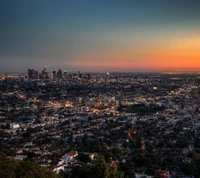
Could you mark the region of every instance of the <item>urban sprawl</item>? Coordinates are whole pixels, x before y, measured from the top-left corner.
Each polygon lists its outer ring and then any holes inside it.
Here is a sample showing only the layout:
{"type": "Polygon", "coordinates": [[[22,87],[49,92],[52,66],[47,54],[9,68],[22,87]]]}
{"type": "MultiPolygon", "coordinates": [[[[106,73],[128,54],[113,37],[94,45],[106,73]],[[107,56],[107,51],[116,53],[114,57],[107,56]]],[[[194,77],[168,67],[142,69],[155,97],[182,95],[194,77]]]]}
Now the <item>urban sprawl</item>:
{"type": "MultiPolygon", "coordinates": [[[[0,74],[0,152],[6,154],[11,160],[22,160],[31,159],[39,164],[45,169],[50,168],[53,172],[69,177],[79,173],[86,177],[86,171],[93,167],[97,158],[107,165],[109,169],[113,169],[113,177],[159,177],[163,178],[168,177],[200,177],[200,75],[196,73],[100,73],[69,73],[60,69],[49,73],[45,65],[41,73],[33,69],[28,69],[28,73],[24,74],[0,74]]],[[[93,177],[101,177],[93,172],[93,177]]]]}

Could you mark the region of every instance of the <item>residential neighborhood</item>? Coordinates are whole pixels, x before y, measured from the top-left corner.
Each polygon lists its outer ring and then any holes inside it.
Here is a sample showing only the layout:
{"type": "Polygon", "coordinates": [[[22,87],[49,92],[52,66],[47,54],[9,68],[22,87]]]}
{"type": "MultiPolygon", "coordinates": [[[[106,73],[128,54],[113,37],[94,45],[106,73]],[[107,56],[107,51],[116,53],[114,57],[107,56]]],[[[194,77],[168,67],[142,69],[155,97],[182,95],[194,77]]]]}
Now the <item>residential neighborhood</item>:
{"type": "Polygon", "coordinates": [[[69,177],[73,174],[74,170],[87,169],[94,166],[96,158],[101,157],[109,167],[117,170],[125,177],[158,177],[162,178],[169,177],[198,177],[200,173],[200,101],[199,97],[200,91],[200,75],[195,73],[93,73],[91,74],[75,74],[69,75],[65,78],[55,78],[31,79],[25,74],[2,74],[0,77],[0,152],[6,154],[10,159],[17,160],[24,160],[31,159],[39,164],[44,168],[49,168],[54,172],[69,177]]]}

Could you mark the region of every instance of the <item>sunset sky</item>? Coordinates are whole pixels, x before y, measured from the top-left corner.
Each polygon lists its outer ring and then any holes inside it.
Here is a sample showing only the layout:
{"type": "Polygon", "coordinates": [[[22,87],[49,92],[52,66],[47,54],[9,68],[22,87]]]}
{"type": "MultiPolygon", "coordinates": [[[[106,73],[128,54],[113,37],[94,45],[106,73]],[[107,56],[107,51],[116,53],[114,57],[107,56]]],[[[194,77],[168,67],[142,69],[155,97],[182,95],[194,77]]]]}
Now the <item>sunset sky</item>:
{"type": "Polygon", "coordinates": [[[130,72],[141,71],[200,70],[200,0],[0,0],[0,72],[27,72],[27,68],[34,68],[41,71],[45,64],[49,72],[61,68],[70,71],[76,71],[80,70],[84,72],[89,71],[93,72],[118,71],[130,72]]]}

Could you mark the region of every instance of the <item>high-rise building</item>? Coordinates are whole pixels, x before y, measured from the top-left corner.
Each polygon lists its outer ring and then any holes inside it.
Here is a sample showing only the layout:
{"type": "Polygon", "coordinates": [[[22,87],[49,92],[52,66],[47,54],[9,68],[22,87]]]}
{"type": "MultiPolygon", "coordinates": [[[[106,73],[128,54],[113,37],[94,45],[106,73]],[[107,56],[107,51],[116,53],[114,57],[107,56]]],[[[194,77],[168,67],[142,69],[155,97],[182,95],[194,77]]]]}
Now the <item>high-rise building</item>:
{"type": "Polygon", "coordinates": [[[71,79],[72,79],[72,75],[69,75],[68,78],[71,79]]]}
{"type": "Polygon", "coordinates": [[[53,73],[52,71],[49,75],[49,78],[53,80],[53,73]]]}
{"type": "Polygon", "coordinates": [[[39,78],[39,74],[37,70],[35,70],[35,74],[34,78],[37,79],[39,78]]]}
{"type": "Polygon", "coordinates": [[[78,78],[82,78],[82,74],[79,70],[78,73],[78,78]]]}
{"type": "Polygon", "coordinates": [[[44,79],[44,75],[40,73],[39,75],[39,79],[44,79]]]}
{"type": "Polygon", "coordinates": [[[30,69],[28,69],[28,78],[29,80],[32,79],[32,70],[30,69]]]}
{"type": "Polygon", "coordinates": [[[56,71],[51,72],[53,73],[53,80],[57,79],[56,78],[56,71]]]}
{"type": "Polygon", "coordinates": [[[87,76],[88,80],[92,79],[91,78],[91,75],[89,73],[87,76]]]}
{"type": "Polygon", "coordinates": [[[67,70],[64,70],[63,79],[66,80],[67,78],[67,70]]]}
{"type": "Polygon", "coordinates": [[[48,67],[44,66],[44,72],[47,72],[47,68],[48,67]]]}
{"type": "Polygon", "coordinates": [[[43,71],[42,69],[42,74],[44,79],[48,79],[49,78],[47,70],[47,67],[45,65],[43,71]]]}
{"type": "Polygon", "coordinates": [[[34,79],[35,79],[35,72],[36,72],[33,68],[32,70],[32,74],[31,78],[34,79]]]}
{"type": "Polygon", "coordinates": [[[110,73],[106,73],[105,83],[106,82],[108,82],[109,74],[110,73]]]}
{"type": "Polygon", "coordinates": [[[77,73],[74,73],[73,75],[73,79],[77,79],[78,76],[77,73]]]}
{"type": "Polygon", "coordinates": [[[58,69],[57,74],[57,78],[61,79],[62,77],[62,69],[58,69]]]}
{"type": "Polygon", "coordinates": [[[34,69],[28,69],[28,77],[29,81],[31,79],[38,79],[38,71],[37,71],[34,69]]]}

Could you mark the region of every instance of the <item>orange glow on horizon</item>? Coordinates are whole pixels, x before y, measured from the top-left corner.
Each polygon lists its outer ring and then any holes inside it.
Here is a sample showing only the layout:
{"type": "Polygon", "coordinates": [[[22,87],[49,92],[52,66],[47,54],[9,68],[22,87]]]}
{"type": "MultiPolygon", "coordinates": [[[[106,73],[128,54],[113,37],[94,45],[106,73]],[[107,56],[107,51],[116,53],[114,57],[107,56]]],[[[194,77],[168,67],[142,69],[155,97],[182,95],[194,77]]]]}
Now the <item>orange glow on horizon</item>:
{"type": "Polygon", "coordinates": [[[74,62],[75,65],[84,66],[87,62],[87,67],[95,68],[114,69],[122,69],[138,70],[142,69],[147,70],[161,70],[188,69],[190,70],[195,69],[200,69],[200,37],[196,38],[182,38],[174,40],[169,41],[163,45],[157,45],[153,47],[145,46],[141,47],[129,48],[118,49],[113,51],[109,53],[103,54],[105,53],[99,54],[94,52],[93,54],[89,53],[78,56],[78,61],[74,62]]]}

